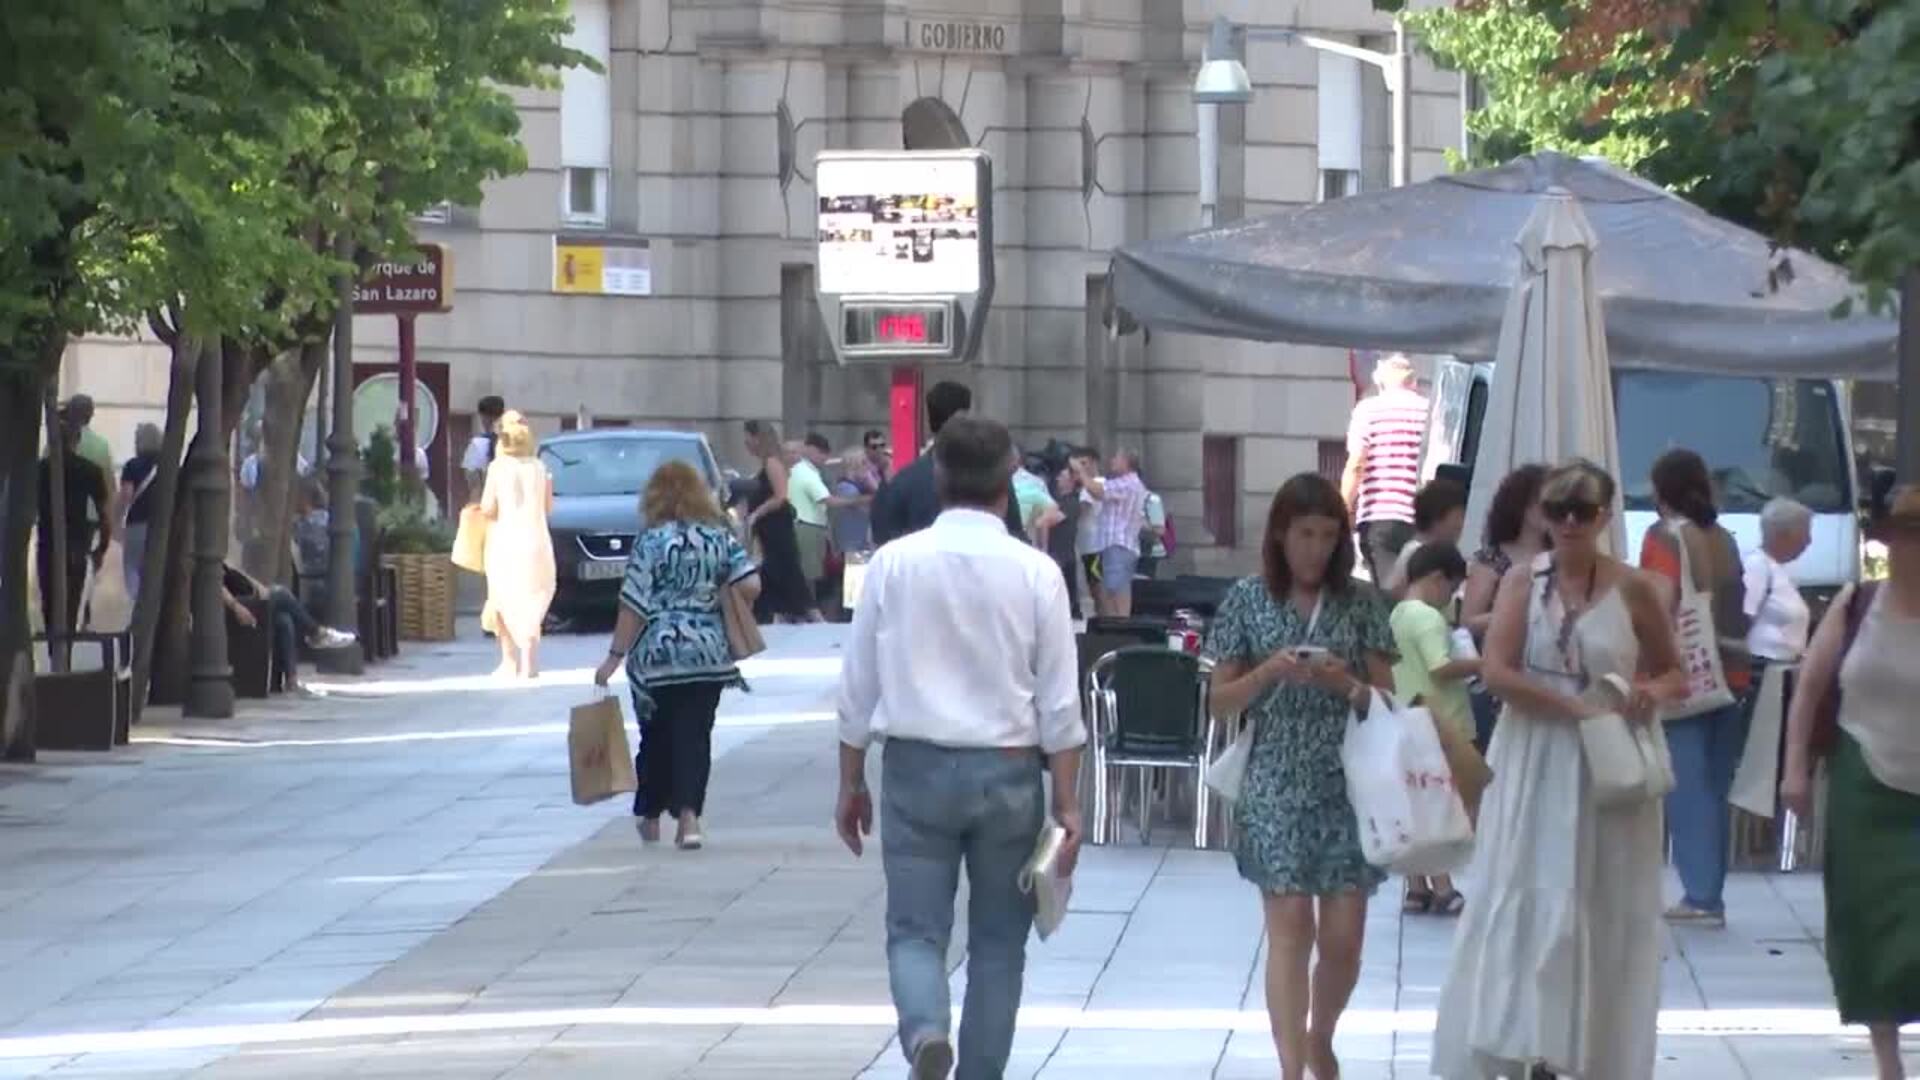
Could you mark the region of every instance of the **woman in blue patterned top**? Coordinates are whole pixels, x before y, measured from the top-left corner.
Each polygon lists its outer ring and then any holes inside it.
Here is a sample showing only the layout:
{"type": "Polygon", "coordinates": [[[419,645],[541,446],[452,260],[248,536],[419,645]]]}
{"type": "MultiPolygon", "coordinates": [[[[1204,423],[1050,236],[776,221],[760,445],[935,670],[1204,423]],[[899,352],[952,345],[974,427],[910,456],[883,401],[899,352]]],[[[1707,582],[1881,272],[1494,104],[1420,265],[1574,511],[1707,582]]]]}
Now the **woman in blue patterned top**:
{"type": "Polygon", "coordinates": [[[624,663],[640,732],[634,812],[643,841],[659,840],[661,813],[678,819],[677,846],[690,850],[703,845],[701,819],[711,766],[711,738],[722,689],[745,685],[732,656],[721,608],[722,586],[737,584],[749,605],[760,590],[758,573],[698,471],[684,462],[666,462],[656,470],[643,495],[642,511],[647,528],[636,540],[627,566],[618,619],[609,653],[596,675],[596,685],[605,686],[624,663]]]}
{"type": "Polygon", "coordinates": [[[1238,581],[1223,600],[1209,633],[1206,653],[1216,664],[1210,682],[1214,713],[1254,725],[1252,752],[1235,812],[1235,856],[1241,876],[1261,889],[1269,945],[1265,997],[1285,1080],[1339,1076],[1333,1045],[1336,1025],[1357,982],[1369,896],[1385,876],[1362,858],[1354,809],[1348,801],[1340,755],[1349,710],[1366,707],[1375,688],[1391,690],[1395,648],[1384,594],[1352,577],[1355,563],[1348,510],[1334,485],[1316,473],[1289,479],[1273,500],[1263,540],[1263,575],[1238,581]],[[1309,970],[1317,946],[1318,966],[1309,970]]]}

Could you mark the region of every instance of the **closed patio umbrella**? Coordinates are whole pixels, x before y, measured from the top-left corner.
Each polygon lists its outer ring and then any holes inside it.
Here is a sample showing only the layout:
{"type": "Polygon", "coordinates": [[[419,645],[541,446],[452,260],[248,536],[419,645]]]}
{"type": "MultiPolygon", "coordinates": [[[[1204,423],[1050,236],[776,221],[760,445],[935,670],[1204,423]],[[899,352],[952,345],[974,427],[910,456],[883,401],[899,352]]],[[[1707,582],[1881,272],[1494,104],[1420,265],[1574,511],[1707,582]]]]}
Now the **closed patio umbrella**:
{"type": "MultiPolygon", "coordinates": [[[[1516,467],[1535,462],[1553,465],[1578,457],[1588,459],[1618,478],[1620,462],[1605,321],[1592,270],[1597,238],[1577,200],[1567,190],[1554,188],[1539,200],[1518,236],[1521,268],[1506,303],[1494,357],[1497,370],[1475,460],[1463,550],[1477,550],[1482,526],[1500,479],[1516,467]]],[[[1602,543],[1611,554],[1622,555],[1625,545],[1620,499],[1616,492],[1613,525],[1602,543]]]]}

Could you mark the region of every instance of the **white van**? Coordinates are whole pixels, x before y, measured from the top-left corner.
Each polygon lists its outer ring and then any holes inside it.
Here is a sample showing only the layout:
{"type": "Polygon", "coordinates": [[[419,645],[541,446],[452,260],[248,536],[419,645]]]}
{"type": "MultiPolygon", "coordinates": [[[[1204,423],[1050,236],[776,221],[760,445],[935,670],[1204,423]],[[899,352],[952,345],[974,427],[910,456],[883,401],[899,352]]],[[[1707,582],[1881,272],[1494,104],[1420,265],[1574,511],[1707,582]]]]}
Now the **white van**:
{"type": "MultiPolygon", "coordinates": [[[[1669,448],[1685,447],[1701,454],[1715,477],[1723,523],[1748,553],[1760,544],[1759,510],[1771,498],[1784,495],[1805,504],[1814,514],[1811,546],[1790,568],[1818,611],[1844,585],[1858,580],[1860,571],[1860,505],[1845,383],[1827,380],[1765,378],[1633,370],[1615,372],[1614,383],[1629,559],[1637,555],[1646,531],[1658,522],[1649,478],[1652,463],[1669,448]]],[[[1473,463],[1494,374],[1493,364],[1439,359],[1433,373],[1433,407],[1423,474],[1430,478],[1441,465],[1473,463]]]]}

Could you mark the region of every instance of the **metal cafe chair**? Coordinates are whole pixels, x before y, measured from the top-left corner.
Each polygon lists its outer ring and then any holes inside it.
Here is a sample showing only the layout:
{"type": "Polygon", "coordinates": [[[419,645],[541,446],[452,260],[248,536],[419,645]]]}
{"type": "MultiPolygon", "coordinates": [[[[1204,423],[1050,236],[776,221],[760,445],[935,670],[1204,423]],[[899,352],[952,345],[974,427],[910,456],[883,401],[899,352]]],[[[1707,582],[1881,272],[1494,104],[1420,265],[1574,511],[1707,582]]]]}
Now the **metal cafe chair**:
{"type": "Polygon", "coordinates": [[[1194,843],[1204,848],[1208,835],[1209,792],[1204,782],[1209,750],[1216,736],[1208,699],[1211,661],[1160,646],[1141,645],[1118,649],[1098,658],[1087,674],[1087,693],[1093,717],[1093,837],[1096,843],[1113,843],[1117,834],[1115,802],[1124,802],[1127,771],[1139,776],[1139,825],[1143,844],[1151,839],[1152,780],[1159,770],[1191,770],[1194,793],[1194,843]],[[1120,773],[1118,799],[1113,790],[1115,773],[1120,773]]]}

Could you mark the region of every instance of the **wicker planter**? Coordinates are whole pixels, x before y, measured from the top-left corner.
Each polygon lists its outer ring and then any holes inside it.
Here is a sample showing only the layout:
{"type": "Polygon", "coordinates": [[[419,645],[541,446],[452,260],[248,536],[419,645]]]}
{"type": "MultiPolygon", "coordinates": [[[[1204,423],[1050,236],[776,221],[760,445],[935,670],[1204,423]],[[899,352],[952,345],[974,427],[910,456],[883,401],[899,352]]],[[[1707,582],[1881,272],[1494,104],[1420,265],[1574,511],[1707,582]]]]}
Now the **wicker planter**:
{"type": "Polygon", "coordinates": [[[398,585],[395,599],[400,638],[405,641],[436,642],[453,640],[455,636],[455,569],[448,555],[388,554],[383,557],[384,564],[394,568],[398,585]]]}

